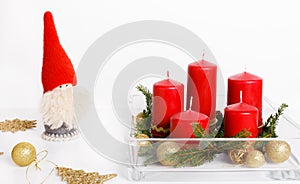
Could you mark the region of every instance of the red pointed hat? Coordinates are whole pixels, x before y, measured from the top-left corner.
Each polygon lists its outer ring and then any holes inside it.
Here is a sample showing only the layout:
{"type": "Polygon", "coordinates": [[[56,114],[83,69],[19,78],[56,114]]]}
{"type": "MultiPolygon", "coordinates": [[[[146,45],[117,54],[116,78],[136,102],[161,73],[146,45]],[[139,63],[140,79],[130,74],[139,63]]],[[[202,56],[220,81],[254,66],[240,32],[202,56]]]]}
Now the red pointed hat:
{"type": "Polygon", "coordinates": [[[47,11],[44,15],[44,45],[42,73],[42,82],[44,90],[44,93],[51,91],[55,88],[63,84],[71,83],[74,87],[77,83],[76,79],[76,75],[71,61],[64,50],[59,41],[52,14],[51,12],[47,11]]]}

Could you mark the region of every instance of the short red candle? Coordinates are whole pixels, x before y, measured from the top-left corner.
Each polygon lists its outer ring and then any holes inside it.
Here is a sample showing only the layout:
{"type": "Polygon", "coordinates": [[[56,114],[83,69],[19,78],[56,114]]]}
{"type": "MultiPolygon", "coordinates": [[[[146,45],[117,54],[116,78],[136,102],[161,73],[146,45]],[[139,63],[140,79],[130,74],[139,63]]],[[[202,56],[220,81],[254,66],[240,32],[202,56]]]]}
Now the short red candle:
{"type": "Polygon", "coordinates": [[[171,117],[170,124],[170,137],[173,138],[195,138],[194,132],[192,126],[193,123],[198,123],[202,128],[206,130],[207,134],[209,131],[209,117],[204,114],[195,111],[189,110],[182,112],[176,114],[171,117]]]}
{"type": "Polygon", "coordinates": [[[259,77],[254,75],[247,72],[245,72],[232,76],[228,78],[228,86],[227,101],[227,105],[234,104],[240,102],[240,91],[243,91],[243,102],[254,106],[258,109],[259,114],[258,115],[258,126],[262,126],[262,78],[259,77]]]}
{"type": "Polygon", "coordinates": [[[238,103],[230,105],[229,105],[225,108],[224,119],[224,131],[225,137],[232,137],[244,130],[248,130],[252,134],[248,137],[250,138],[254,138],[258,136],[258,109],[254,106],[241,102],[242,103],[238,103]]]}
{"type": "MultiPolygon", "coordinates": [[[[190,99],[191,96],[193,96],[193,102],[191,108],[193,110],[207,115],[210,119],[214,119],[216,115],[216,94],[217,72],[217,66],[214,64],[206,61],[202,59],[201,61],[194,62],[188,65],[188,70],[187,93],[187,99],[190,99]]],[[[186,108],[190,107],[190,101],[187,102],[186,108]]]]}
{"type": "Polygon", "coordinates": [[[184,91],[184,86],[182,83],[169,79],[165,79],[154,84],[153,87],[153,94],[152,117],[152,127],[151,132],[153,137],[165,137],[169,136],[169,132],[157,131],[156,131],[154,127],[158,128],[156,129],[162,128],[166,130],[170,128],[170,117],[175,114],[183,111],[184,91]]]}

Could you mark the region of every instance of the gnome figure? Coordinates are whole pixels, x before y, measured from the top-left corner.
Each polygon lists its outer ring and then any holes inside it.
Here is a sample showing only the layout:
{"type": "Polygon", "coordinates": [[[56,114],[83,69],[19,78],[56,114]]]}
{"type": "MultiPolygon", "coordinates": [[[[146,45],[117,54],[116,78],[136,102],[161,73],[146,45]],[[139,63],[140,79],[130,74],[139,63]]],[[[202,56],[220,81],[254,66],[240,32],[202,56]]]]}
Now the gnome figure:
{"type": "Polygon", "coordinates": [[[69,140],[78,134],[77,123],[75,113],[73,98],[73,88],[76,84],[76,75],[72,64],[69,58],[65,52],[59,41],[52,14],[49,12],[44,13],[44,40],[43,55],[42,78],[42,82],[44,90],[41,106],[42,117],[45,130],[42,136],[45,140],[54,141],[62,141],[69,140]]]}

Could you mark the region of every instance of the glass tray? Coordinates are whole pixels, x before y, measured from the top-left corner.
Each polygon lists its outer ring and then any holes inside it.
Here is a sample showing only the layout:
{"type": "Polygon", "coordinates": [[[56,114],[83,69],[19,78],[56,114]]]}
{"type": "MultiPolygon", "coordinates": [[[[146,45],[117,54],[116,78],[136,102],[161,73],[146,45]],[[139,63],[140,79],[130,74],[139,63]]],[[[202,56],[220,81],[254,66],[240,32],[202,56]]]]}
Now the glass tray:
{"type": "MultiPolygon", "coordinates": [[[[131,165],[128,169],[128,176],[130,180],[141,181],[166,181],[170,182],[175,181],[191,182],[200,181],[242,181],[256,181],[292,180],[300,180],[300,149],[298,145],[300,145],[300,125],[295,122],[285,114],[280,118],[277,131],[278,138],[242,138],[244,139],[222,138],[178,139],[170,138],[158,139],[160,138],[137,139],[133,137],[129,137],[129,144],[131,165]],[[291,150],[291,155],[288,160],[282,163],[275,164],[270,162],[267,158],[265,163],[262,167],[254,168],[250,168],[244,165],[239,165],[233,164],[226,153],[217,154],[213,161],[204,163],[205,164],[195,167],[182,167],[176,168],[172,166],[164,166],[157,162],[145,165],[144,162],[150,155],[145,156],[140,154],[141,152],[139,145],[150,142],[153,145],[158,145],[164,142],[175,142],[179,145],[193,146],[198,145],[206,145],[218,142],[217,145],[220,145],[234,142],[240,144],[252,142],[266,143],[271,140],[283,140],[289,143],[291,150]],[[238,172],[238,177],[236,177],[238,172]]],[[[271,114],[275,114],[277,108],[265,97],[263,106],[264,106],[263,114],[266,118],[271,114]]]]}

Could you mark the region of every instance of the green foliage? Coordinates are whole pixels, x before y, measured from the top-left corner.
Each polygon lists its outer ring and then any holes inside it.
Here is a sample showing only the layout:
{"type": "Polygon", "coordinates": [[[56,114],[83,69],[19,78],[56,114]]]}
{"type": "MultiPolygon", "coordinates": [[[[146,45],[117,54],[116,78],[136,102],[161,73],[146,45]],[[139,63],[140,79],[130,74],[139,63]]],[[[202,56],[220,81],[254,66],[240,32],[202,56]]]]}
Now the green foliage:
{"type": "Polygon", "coordinates": [[[146,103],[146,109],[143,110],[142,115],[142,120],[138,121],[136,127],[136,134],[140,134],[140,133],[148,135],[150,137],[151,137],[151,133],[150,128],[151,130],[151,125],[152,113],[151,115],[152,107],[152,93],[147,89],[148,88],[140,84],[136,87],[145,97],[146,103]]]}
{"type": "Polygon", "coordinates": [[[211,130],[213,131],[212,134],[215,134],[215,138],[223,138],[224,136],[224,119],[223,114],[219,111],[216,112],[216,117],[218,121],[217,120],[216,128],[215,130],[211,130]]]}
{"type": "Polygon", "coordinates": [[[150,117],[152,109],[152,93],[147,89],[148,88],[140,84],[136,87],[140,92],[142,92],[145,97],[146,101],[146,108],[147,109],[143,110],[143,118],[147,118],[150,117]]]}
{"type": "Polygon", "coordinates": [[[197,138],[207,138],[211,136],[208,134],[207,133],[203,127],[202,127],[197,123],[193,123],[192,126],[194,134],[197,138]]]}
{"type": "Polygon", "coordinates": [[[249,130],[243,129],[242,131],[233,136],[233,138],[246,138],[250,136],[251,136],[251,132],[247,131],[249,130]]]}
{"type": "Polygon", "coordinates": [[[280,116],[283,115],[284,110],[288,107],[288,105],[284,103],[278,108],[277,112],[274,115],[272,114],[269,116],[267,120],[264,124],[262,128],[262,132],[259,134],[259,138],[275,138],[279,136],[276,133],[276,127],[278,123],[280,116]]]}
{"type": "MultiPolygon", "coordinates": [[[[174,167],[198,166],[203,164],[207,162],[211,162],[217,154],[223,153],[229,151],[227,150],[240,149],[246,147],[247,143],[243,141],[206,141],[205,147],[196,148],[185,150],[181,150],[174,154],[170,156],[171,159],[176,160],[178,164],[174,167]]],[[[273,138],[277,137],[275,130],[278,124],[279,118],[283,113],[284,109],[289,106],[283,103],[278,109],[276,114],[271,114],[262,128],[262,131],[259,136],[261,138],[273,138]]],[[[214,130],[207,134],[205,130],[197,123],[192,124],[193,130],[194,130],[194,134],[197,138],[224,138],[224,121],[222,113],[218,112],[217,115],[218,122],[217,127],[218,130],[214,130]]],[[[232,137],[235,138],[248,138],[252,133],[245,129],[232,137]]],[[[266,142],[264,141],[258,141],[252,146],[256,149],[262,149],[262,148],[266,142]]]]}

